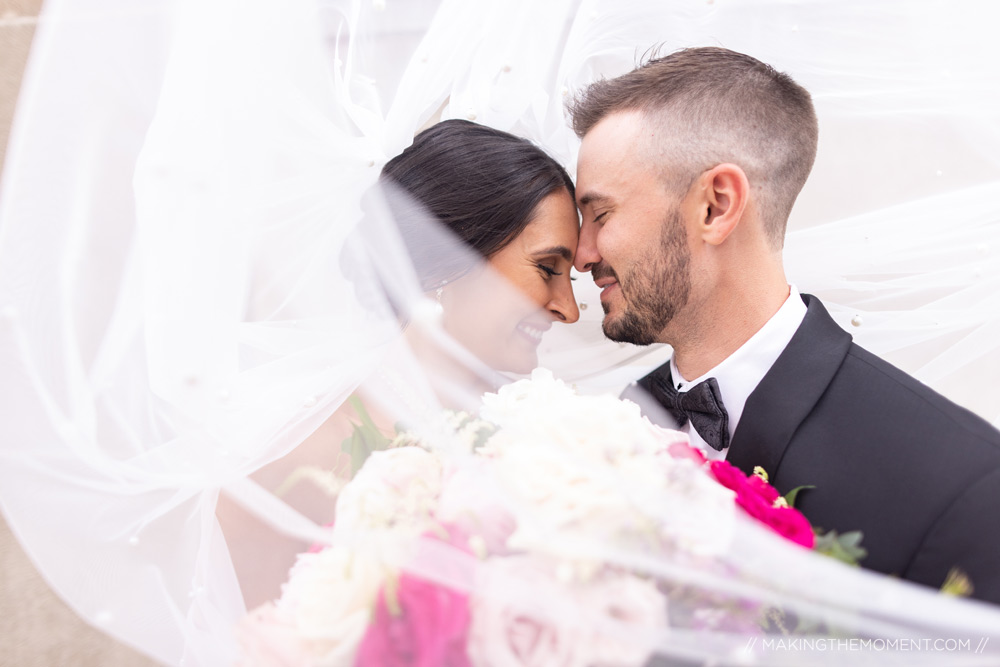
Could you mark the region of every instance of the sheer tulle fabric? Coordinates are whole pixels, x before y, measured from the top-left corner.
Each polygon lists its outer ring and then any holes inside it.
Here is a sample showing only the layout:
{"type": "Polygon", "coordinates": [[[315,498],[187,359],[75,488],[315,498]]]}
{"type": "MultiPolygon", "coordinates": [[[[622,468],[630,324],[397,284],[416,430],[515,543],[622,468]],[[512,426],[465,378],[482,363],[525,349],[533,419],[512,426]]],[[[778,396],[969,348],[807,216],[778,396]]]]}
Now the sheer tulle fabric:
{"type": "MultiPolygon", "coordinates": [[[[47,580],[86,620],[167,664],[217,665],[269,655],[246,631],[246,612],[278,596],[297,555],[313,547],[332,560],[350,555],[349,585],[378,588],[384,568],[445,589],[441,610],[493,608],[468,633],[468,656],[478,665],[504,649],[490,643],[511,614],[538,619],[558,660],[584,636],[595,638],[584,658],[638,665],[651,653],[678,658],[756,659],[771,664],[842,660],[841,652],[747,654],[748,641],[763,636],[757,612],[768,605],[800,620],[813,638],[945,638],[985,643],[985,653],[881,651],[878,659],[946,663],[996,661],[998,612],[819,558],[783,541],[738,513],[720,513],[710,494],[684,507],[665,489],[621,477],[602,488],[641,516],[654,515],[690,540],[666,549],[586,531],[566,535],[469,451],[441,410],[474,410],[499,378],[447,334],[433,299],[417,288],[413,254],[396,231],[397,194],[374,188],[380,166],[431,120],[460,116],[529,137],[573,169],[577,144],[562,113],[567,95],[594,79],[627,71],[647,48],[716,44],[747,52],[788,72],[813,92],[820,118],[821,155],[793,215],[785,253],[791,281],[823,300],[860,342],[997,424],[1000,398],[992,379],[1000,368],[1000,270],[994,256],[1000,245],[1000,91],[992,4],[876,2],[516,2],[368,3],[102,2],[97,5],[51,0],[45,8],[22,93],[0,198],[0,401],[5,407],[0,454],[0,501],[6,518],[47,580]],[[406,533],[351,523],[335,509],[353,462],[341,447],[360,419],[359,404],[381,430],[417,434],[449,473],[467,475],[479,505],[502,508],[524,539],[501,565],[473,554],[468,541],[428,537],[422,523],[406,533]],[[691,549],[694,526],[712,526],[705,549],[691,549]],[[624,600],[614,614],[605,605],[611,589],[624,600]],[[597,562],[605,578],[578,574],[597,562]]],[[[576,283],[582,323],[555,327],[541,344],[540,363],[587,395],[612,393],[666,357],[667,350],[618,346],[603,339],[596,288],[586,276],[576,283]]],[[[473,268],[487,302],[498,308],[527,309],[514,290],[481,266],[473,268]]],[[[535,470],[591,465],[561,450],[541,447],[535,470]]],[[[361,602],[343,633],[354,637],[380,610],[361,602]]],[[[375,649],[345,641],[331,665],[375,649]]],[[[455,245],[454,261],[476,263],[455,245]]]]}

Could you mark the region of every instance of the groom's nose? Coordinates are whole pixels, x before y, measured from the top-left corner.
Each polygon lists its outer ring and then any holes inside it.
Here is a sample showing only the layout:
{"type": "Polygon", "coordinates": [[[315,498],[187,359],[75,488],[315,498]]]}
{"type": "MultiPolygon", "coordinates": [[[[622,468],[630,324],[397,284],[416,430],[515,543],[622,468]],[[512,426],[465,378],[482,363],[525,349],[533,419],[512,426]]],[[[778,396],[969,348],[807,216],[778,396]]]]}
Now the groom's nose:
{"type": "Polygon", "coordinates": [[[596,242],[597,233],[599,228],[596,224],[584,221],[581,226],[577,250],[574,263],[574,267],[580,272],[587,272],[591,270],[594,265],[600,262],[602,258],[597,249],[596,242]]]}

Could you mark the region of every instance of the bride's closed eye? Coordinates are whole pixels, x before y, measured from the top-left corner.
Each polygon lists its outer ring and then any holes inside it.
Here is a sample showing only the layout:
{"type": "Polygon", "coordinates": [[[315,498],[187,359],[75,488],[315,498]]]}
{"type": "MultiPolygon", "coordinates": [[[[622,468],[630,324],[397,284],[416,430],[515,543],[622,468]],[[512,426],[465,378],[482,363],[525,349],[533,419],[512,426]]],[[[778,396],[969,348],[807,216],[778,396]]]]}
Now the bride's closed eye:
{"type": "Polygon", "coordinates": [[[559,276],[563,275],[564,271],[557,271],[556,266],[562,261],[567,262],[569,266],[572,266],[572,261],[573,253],[566,245],[557,245],[552,247],[542,249],[531,253],[532,260],[537,268],[543,273],[543,277],[548,280],[555,276],[559,276]]]}
{"type": "Polygon", "coordinates": [[[545,278],[549,279],[554,276],[559,276],[563,275],[563,272],[557,271],[552,267],[548,266],[544,264],[539,263],[535,265],[545,274],[545,278]]]}

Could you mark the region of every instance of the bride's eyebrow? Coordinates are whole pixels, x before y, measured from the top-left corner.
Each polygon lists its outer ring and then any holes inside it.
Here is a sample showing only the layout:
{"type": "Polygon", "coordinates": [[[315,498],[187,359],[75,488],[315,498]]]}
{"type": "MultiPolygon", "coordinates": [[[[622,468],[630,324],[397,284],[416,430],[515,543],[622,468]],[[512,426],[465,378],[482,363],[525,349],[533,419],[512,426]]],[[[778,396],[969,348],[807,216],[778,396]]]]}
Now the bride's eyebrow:
{"type": "Polygon", "coordinates": [[[565,246],[560,245],[539,250],[532,252],[532,255],[537,257],[548,256],[559,256],[563,258],[567,261],[572,262],[573,256],[573,252],[565,246]]]}

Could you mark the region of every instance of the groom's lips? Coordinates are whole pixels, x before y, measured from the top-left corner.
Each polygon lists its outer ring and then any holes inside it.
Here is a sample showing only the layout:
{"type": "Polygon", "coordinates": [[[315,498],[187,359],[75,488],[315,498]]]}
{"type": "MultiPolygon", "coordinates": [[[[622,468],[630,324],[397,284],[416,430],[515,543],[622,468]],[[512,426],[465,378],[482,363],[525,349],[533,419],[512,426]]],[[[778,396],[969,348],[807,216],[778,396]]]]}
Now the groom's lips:
{"type": "Polygon", "coordinates": [[[595,284],[601,289],[600,298],[603,300],[611,294],[611,292],[618,288],[618,281],[613,277],[605,277],[594,280],[595,284]]]}

